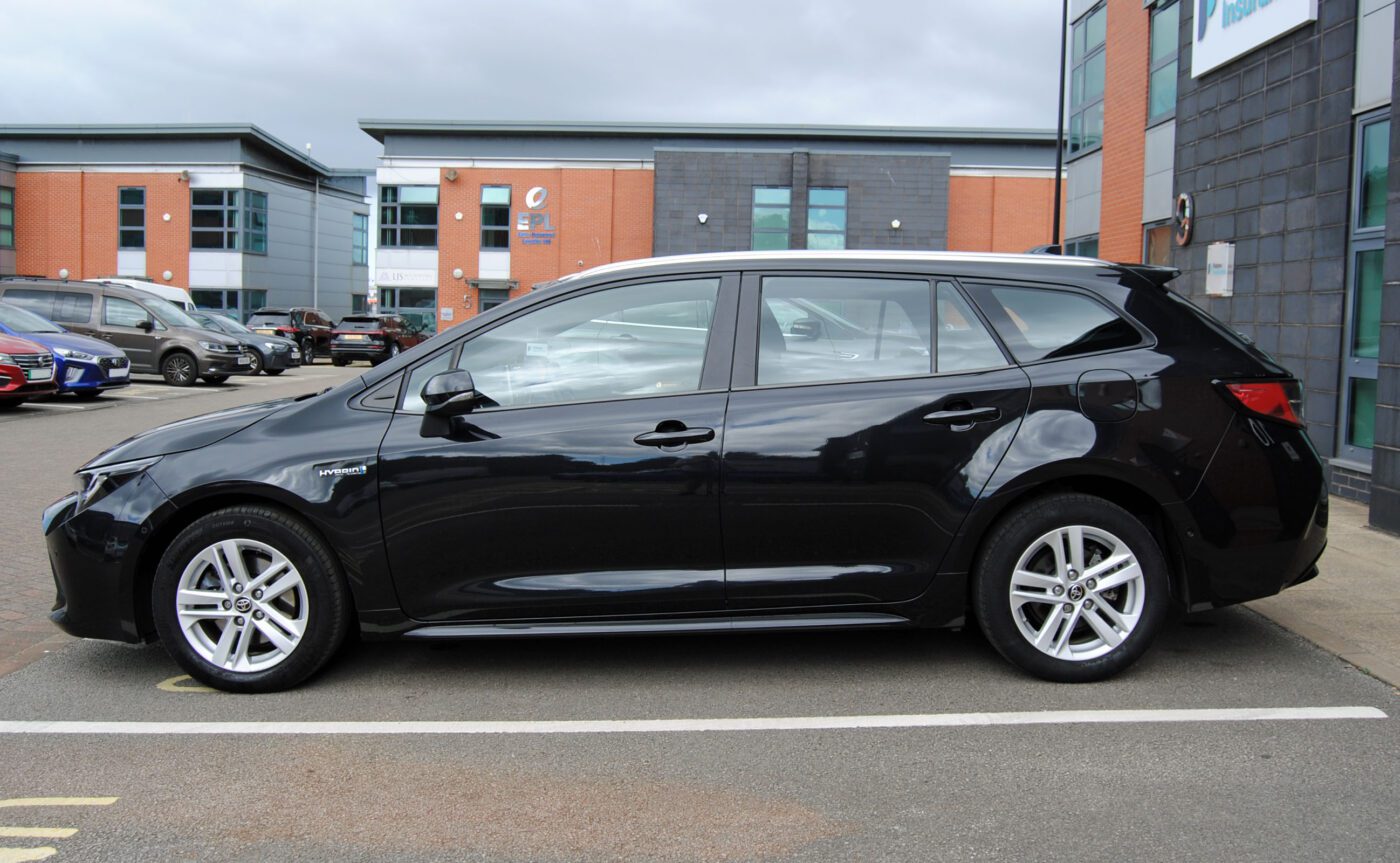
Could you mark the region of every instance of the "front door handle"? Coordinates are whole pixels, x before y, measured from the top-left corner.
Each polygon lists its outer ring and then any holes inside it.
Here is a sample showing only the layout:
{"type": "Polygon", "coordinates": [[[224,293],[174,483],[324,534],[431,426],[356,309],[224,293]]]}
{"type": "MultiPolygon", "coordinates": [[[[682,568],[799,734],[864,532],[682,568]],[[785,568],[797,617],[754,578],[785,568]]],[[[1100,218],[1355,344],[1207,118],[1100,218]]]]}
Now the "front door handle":
{"type": "Polygon", "coordinates": [[[924,416],[923,421],[930,424],[969,427],[977,422],[994,421],[1000,419],[1000,410],[995,407],[972,407],[964,409],[935,411],[924,416]]]}
{"type": "Polygon", "coordinates": [[[676,446],[693,443],[700,443],[712,440],[716,434],[711,428],[688,428],[679,423],[668,421],[659,425],[655,431],[640,434],[634,437],[634,442],[641,445],[663,447],[676,446]]]}

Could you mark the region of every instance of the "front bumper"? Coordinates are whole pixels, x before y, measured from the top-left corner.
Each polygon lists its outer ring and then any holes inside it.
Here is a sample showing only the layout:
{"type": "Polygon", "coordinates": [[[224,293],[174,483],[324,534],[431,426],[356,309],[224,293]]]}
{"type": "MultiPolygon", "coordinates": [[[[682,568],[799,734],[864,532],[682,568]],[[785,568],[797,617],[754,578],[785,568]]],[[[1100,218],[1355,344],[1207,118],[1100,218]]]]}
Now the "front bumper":
{"type": "Polygon", "coordinates": [[[249,353],[245,350],[237,354],[224,354],[202,353],[197,356],[197,362],[200,376],[213,375],[237,375],[250,373],[252,369],[252,361],[249,353]]]}
{"type": "Polygon", "coordinates": [[[130,385],[130,367],[123,358],[121,366],[108,362],[109,368],[97,363],[67,359],[63,363],[60,381],[60,392],[71,392],[112,389],[130,385]]]}
{"type": "Polygon", "coordinates": [[[174,512],[169,500],[148,475],[142,472],[79,512],[77,494],[69,494],[44,510],[42,523],[57,596],[50,618],[61,630],[75,636],[135,643],[151,639],[149,607],[149,578],[137,576],[140,550],[157,525],[174,512]]]}
{"type": "Polygon", "coordinates": [[[283,370],[301,366],[300,351],[287,350],[283,351],[262,351],[264,369],[283,370]]]}

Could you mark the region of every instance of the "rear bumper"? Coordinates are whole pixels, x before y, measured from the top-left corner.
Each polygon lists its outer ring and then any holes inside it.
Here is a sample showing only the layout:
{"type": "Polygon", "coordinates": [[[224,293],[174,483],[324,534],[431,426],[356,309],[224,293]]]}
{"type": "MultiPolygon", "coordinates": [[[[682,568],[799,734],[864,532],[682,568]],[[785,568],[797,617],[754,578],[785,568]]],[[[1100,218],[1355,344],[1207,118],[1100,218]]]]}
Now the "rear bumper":
{"type": "Polygon", "coordinates": [[[389,349],[387,345],[373,347],[358,345],[344,345],[333,343],[330,348],[331,356],[336,359],[377,361],[389,358],[389,349]]]}
{"type": "Polygon", "coordinates": [[[1313,577],[1327,543],[1328,493],[1323,466],[1304,431],[1279,424],[1239,418],[1228,431],[1193,497],[1165,508],[1175,524],[1188,608],[1195,610],[1229,605],[1271,595],[1313,577]]]}

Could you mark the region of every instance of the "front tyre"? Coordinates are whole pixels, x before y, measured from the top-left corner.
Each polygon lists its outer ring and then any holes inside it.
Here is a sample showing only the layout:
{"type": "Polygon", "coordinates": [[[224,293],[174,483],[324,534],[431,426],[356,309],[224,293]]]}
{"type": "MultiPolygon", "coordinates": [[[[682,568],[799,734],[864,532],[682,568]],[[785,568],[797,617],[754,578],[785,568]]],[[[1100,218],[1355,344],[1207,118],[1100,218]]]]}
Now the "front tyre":
{"type": "Polygon", "coordinates": [[[1152,533],[1130,513],[1109,501],[1083,494],[1055,494],[1029,502],[998,524],[988,536],[973,578],[973,610],[990,643],[1007,659],[1032,675],[1058,682],[1089,682],[1111,677],[1140,658],[1162,627],[1170,597],[1165,559],[1152,533]]]}
{"type": "Polygon", "coordinates": [[[245,505],[220,510],[201,517],[179,534],[160,560],[152,587],[152,611],[157,630],[168,652],[187,673],[208,685],[231,692],[260,693],[293,688],[323,667],[345,639],[350,623],[350,599],[334,556],[319,537],[295,517],[269,506],[245,505]]]}
{"type": "Polygon", "coordinates": [[[172,351],[163,358],[160,365],[160,372],[166,383],[171,386],[184,387],[192,385],[198,376],[198,367],[193,356],[182,351],[172,351]]]}

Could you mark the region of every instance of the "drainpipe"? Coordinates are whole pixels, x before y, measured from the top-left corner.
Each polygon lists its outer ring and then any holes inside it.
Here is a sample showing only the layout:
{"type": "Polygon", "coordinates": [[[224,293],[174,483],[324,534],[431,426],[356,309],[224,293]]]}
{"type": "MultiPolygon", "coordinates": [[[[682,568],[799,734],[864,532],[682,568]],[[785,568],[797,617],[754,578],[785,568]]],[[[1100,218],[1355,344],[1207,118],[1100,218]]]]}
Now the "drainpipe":
{"type": "Polygon", "coordinates": [[[319,175],[315,180],[313,199],[313,252],[312,270],[313,286],[312,307],[319,309],[319,175]]]}

